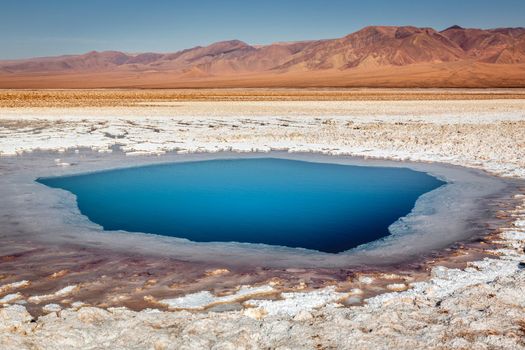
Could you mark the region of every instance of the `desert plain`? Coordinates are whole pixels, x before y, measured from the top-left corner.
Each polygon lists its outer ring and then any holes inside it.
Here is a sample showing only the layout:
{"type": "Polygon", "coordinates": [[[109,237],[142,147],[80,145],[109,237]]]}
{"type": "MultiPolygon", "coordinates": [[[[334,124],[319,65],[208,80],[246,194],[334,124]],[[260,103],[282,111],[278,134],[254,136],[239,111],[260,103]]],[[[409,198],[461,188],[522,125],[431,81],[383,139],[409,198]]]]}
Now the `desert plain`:
{"type": "MultiPolygon", "coordinates": [[[[2,225],[13,230],[0,232],[0,342],[5,349],[36,348],[153,348],[157,349],[322,348],[390,349],[395,348],[462,349],[525,348],[525,188],[517,186],[492,219],[499,224],[487,226],[485,237],[475,242],[459,242],[411,263],[381,269],[323,270],[301,268],[237,271],[229,266],[192,264],[185,261],[152,259],[146,255],[117,254],[112,258],[95,246],[81,247],[68,244],[48,246],[34,238],[20,239],[14,230],[25,229],[28,218],[2,217],[2,225]]],[[[49,175],[107,165],[116,160],[157,161],[165,157],[226,152],[277,152],[334,156],[453,164],[518,182],[525,177],[525,89],[500,89],[288,89],[279,89],[89,90],[0,90],[0,170],[3,189],[16,183],[22,190],[5,192],[2,214],[26,206],[34,188],[22,167],[38,165],[38,173],[49,175]]],[[[53,210],[64,210],[57,201],[53,210]]]]}

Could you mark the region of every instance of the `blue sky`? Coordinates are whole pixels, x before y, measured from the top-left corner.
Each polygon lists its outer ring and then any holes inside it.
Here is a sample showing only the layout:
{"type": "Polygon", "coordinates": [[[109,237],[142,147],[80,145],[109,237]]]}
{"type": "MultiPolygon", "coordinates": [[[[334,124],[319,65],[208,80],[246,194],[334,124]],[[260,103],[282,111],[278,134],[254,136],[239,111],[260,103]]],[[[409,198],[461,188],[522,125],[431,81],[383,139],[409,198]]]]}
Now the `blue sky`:
{"type": "Polygon", "coordinates": [[[119,50],[129,52],[169,52],[222,40],[239,39],[252,44],[266,44],[272,42],[341,37],[368,25],[404,25],[427,26],[441,30],[455,23],[465,27],[480,27],[484,28],[525,26],[525,0],[443,0],[435,1],[375,0],[345,1],[339,0],[311,1],[279,0],[251,1],[165,0],[151,1],[117,0],[0,0],[0,59],[82,53],[92,50],[119,50]]]}

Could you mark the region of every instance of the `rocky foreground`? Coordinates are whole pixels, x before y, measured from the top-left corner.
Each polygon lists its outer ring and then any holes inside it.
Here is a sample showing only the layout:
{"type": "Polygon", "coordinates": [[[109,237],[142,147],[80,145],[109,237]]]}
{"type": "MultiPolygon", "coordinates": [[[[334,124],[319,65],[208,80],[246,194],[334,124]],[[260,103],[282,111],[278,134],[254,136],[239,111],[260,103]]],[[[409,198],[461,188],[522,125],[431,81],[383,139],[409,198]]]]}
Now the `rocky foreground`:
{"type": "MultiPolygon", "coordinates": [[[[122,308],[95,308],[75,299],[75,286],[67,287],[48,295],[25,295],[24,290],[31,281],[18,281],[0,285],[0,343],[2,349],[128,348],[133,349],[243,349],[276,348],[283,349],[324,348],[383,349],[402,348],[433,349],[525,349],[525,198],[522,194],[515,197],[520,203],[506,214],[514,221],[498,235],[500,247],[489,252],[494,257],[470,263],[465,270],[435,266],[428,281],[408,283],[408,290],[384,294],[366,300],[363,306],[343,306],[336,288],[300,293],[282,293],[278,300],[270,301],[247,295],[241,300],[241,310],[215,309],[211,311],[166,311],[148,309],[137,312],[122,308]],[[27,312],[26,305],[40,304],[45,315],[35,318],[27,312]]],[[[40,149],[58,151],[86,146],[105,153],[118,143],[127,154],[215,151],[246,151],[278,149],[445,162],[480,168],[505,176],[525,177],[525,101],[506,101],[375,103],[304,103],[294,111],[294,104],[183,104],[172,109],[150,110],[99,110],[96,118],[88,119],[90,111],[49,110],[13,109],[0,111],[0,156],[11,156],[40,149]]],[[[56,166],[69,166],[57,157],[56,166]]],[[[180,298],[168,302],[179,305],[180,298]]],[[[189,295],[183,304],[195,299],[189,295]]]]}

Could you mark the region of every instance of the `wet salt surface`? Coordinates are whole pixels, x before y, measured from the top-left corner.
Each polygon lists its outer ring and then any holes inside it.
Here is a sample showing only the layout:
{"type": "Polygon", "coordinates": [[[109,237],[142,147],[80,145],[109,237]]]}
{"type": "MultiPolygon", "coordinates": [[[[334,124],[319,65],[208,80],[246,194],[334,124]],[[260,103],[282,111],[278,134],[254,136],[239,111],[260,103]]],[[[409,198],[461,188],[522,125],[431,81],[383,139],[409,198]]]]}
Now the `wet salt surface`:
{"type": "Polygon", "coordinates": [[[49,188],[34,181],[39,177],[67,175],[125,167],[166,162],[178,162],[224,158],[243,158],[268,157],[268,154],[239,154],[233,153],[184,155],[168,154],[161,157],[147,156],[127,157],[121,153],[101,154],[81,149],[79,153],[34,153],[3,160],[0,170],[2,174],[0,190],[3,200],[0,204],[0,225],[3,239],[33,241],[50,245],[74,244],[80,247],[104,248],[109,250],[175,258],[185,262],[208,263],[219,263],[225,266],[307,267],[323,268],[346,267],[364,265],[386,265],[410,260],[446,247],[457,241],[471,239],[487,233],[487,222],[494,219],[497,202],[509,197],[521,183],[516,180],[493,177],[481,171],[442,164],[368,160],[358,158],[272,152],[270,157],[354,165],[403,167],[426,172],[449,183],[420,197],[411,213],[390,226],[392,234],[382,239],[336,255],[311,250],[246,243],[199,243],[177,238],[117,231],[109,233],[80,214],[73,195],[69,192],[49,188]]]}

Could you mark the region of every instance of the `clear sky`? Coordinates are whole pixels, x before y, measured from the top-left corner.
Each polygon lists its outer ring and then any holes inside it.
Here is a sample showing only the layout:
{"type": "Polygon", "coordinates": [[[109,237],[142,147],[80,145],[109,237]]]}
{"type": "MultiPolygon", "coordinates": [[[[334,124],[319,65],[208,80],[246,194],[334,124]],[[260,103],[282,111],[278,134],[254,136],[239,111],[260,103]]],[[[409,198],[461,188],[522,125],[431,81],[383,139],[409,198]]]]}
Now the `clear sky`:
{"type": "Polygon", "coordinates": [[[265,44],[277,41],[289,41],[340,37],[369,25],[406,25],[425,26],[441,29],[456,24],[466,27],[479,27],[484,28],[525,26],[525,0],[434,0],[430,1],[404,0],[279,0],[232,0],[216,1],[202,0],[43,0],[0,0],[0,59],[82,53],[92,50],[118,50],[128,52],[169,52],[222,40],[239,39],[251,44],[265,44]]]}

